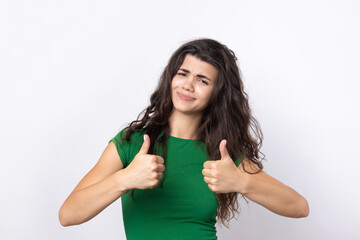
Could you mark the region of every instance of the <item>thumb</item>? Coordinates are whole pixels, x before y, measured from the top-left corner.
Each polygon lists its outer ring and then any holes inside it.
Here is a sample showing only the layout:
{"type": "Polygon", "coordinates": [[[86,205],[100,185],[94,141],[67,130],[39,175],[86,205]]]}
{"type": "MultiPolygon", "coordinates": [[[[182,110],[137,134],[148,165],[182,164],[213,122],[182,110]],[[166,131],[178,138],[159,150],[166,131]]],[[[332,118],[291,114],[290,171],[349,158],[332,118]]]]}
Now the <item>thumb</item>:
{"type": "Polygon", "coordinates": [[[150,144],[150,139],[148,135],[146,134],[144,134],[144,141],[138,153],[145,154],[147,154],[149,150],[150,144]]]}
{"type": "Polygon", "coordinates": [[[224,139],[220,142],[219,147],[220,152],[221,156],[221,159],[224,159],[226,157],[230,157],[226,146],[227,140],[224,139]]]}

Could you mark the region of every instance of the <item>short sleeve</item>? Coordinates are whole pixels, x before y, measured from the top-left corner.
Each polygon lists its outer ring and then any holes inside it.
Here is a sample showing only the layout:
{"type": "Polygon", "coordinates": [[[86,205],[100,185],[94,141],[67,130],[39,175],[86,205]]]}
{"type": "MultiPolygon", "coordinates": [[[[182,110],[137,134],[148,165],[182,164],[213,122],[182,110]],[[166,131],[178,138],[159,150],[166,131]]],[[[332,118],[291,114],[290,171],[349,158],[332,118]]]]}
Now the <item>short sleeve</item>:
{"type": "Polygon", "coordinates": [[[143,139],[144,131],[138,130],[134,130],[131,134],[129,141],[123,140],[121,140],[122,135],[124,138],[128,129],[123,129],[114,137],[109,141],[109,144],[112,140],[116,146],[118,153],[119,156],[123,164],[123,168],[126,168],[132,161],[140,149],[143,142],[143,139]]]}
{"type": "Polygon", "coordinates": [[[126,144],[126,140],[121,141],[121,136],[125,135],[126,131],[122,130],[113,137],[109,142],[110,144],[111,140],[115,145],[117,149],[118,154],[122,162],[123,166],[123,168],[126,168],[128,165],[129,148],[129,144],[126,144]]]}

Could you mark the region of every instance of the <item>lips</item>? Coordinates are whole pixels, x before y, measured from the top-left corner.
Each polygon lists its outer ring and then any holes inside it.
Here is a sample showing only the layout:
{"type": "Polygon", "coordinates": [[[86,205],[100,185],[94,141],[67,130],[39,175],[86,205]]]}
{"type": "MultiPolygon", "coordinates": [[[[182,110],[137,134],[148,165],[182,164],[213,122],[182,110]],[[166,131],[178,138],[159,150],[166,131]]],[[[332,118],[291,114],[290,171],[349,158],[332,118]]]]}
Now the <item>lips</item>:
{"type": "Polygon", "coordinates": [[[192,97],[185,94],[184,94],[177,92],[178,95],[181,99],[189,101],[191,100],[195,100],[195,98],[192,98],[192,97]]]}

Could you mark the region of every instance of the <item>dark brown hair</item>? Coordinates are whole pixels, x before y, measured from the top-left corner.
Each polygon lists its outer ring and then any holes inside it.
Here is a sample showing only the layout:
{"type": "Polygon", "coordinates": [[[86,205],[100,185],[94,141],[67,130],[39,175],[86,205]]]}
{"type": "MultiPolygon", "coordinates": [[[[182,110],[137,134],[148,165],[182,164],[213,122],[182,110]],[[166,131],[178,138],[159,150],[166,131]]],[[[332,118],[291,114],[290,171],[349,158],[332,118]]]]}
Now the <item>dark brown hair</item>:
{"type": "MultiPolygon", "coordinates": [[[[198,129],[196,135],[204,141],[207,147],[208,155],[212,159],[220,159],[219,143],[223,139],[227,139],[227,149],[231,158],[234,160],[243,153],[250,161],[254,163],[261,169],[257,172],[264,168],[261,162],[264,158],[260,159],[259,153],[265,156],[260,150],[263,136],[258,123],[251,113],[248,101],[248,95],[245,93],[240,71],[236,63],[237,59],[233,51],[217,41],[210,39],[202,38],[185,43],[175,51],[171,57],[160,78],[157,88],[150,98],[150,105],[139,114],[137,120],[133,121],[124,129],[128,130],[123,138],[129,141],[133,131],[139,129],[145,129],[150,139],[150,143],[149,154],[154,154],[155,144],[162,146],[162,156],[166,162],[166,145],[170,132],[169,122],[168,121],[173,109],[173,104],[171,98],[166,96],[171,96],[171,82],[183,62],[186,55],[189,54],[196,57],[201,60],[211,64],[218,70],[218,79],[208,105],[205,109],[198,129]]],[[[229,222],[234,216],[234,210],[239,214],[238,207],[237,197],[239,193],[234,192],[232,193],[217,193],[216,195],[219,201],[219,206],[217,212],[217,216],[226,227],[228,227],[225,221],[229,222]]],[[[243,162],[241,164],[244,170],[249,173],[244,167],[243,162]]],[[[162,188],[165,177],[165,173],[161,185],[162,188]]],[[[132,189],[130,196],[132,196],[134,189],[132,189]]]]}

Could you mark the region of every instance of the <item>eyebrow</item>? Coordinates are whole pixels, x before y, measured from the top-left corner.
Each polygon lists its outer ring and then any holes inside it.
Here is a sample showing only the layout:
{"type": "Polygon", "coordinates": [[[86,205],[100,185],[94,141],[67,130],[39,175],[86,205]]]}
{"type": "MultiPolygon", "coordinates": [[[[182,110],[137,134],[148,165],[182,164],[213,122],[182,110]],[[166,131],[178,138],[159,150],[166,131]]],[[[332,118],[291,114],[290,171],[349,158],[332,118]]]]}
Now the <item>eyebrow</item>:
{"type": "MultiPolygon", "coordinates": [[[[205,76],[200,74],[196,75],[201,78],[204,78],[210,81],[212,81],[212,80],[205,76]]],[[[182,69],[178,69],[180,70],[187,73],[190,73],[190,71],[186,69],[180,68],[182,69]]]]}

